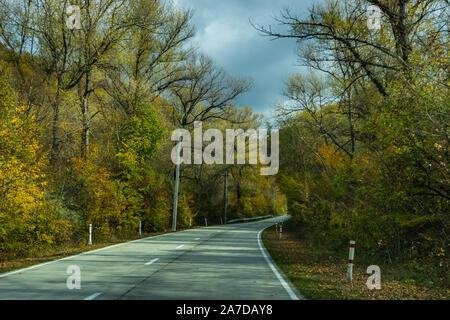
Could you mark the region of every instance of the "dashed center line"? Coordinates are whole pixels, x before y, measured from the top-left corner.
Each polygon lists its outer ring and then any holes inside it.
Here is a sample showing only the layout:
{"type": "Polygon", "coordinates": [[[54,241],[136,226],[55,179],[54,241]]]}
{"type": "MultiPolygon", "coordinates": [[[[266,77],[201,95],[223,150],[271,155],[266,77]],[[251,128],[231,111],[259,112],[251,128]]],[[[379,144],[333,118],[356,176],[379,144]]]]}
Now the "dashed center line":
{"type": "Polygon", "coordinates": [[[176,248],[177,249],[179,249],[185,246],[186,245],[181,245],[176,248]]]}
{"type": "Polygon", "coordinates": [[[101,295],[103,293],[101,292],[97,292],[99,293],[95,293],[85,298],[84,300],[92,300],[101,295]]]}
{"type": "Polygon", "coordinates": [[[159,259],[160,258],[156,258],[144,264],[146,265],[150,265],[158,261],[159,259]]]}
{"type": "Polygon", "coordinates": [[[196,238],[193,240],[200,240],[200,238],[196,238]]]}

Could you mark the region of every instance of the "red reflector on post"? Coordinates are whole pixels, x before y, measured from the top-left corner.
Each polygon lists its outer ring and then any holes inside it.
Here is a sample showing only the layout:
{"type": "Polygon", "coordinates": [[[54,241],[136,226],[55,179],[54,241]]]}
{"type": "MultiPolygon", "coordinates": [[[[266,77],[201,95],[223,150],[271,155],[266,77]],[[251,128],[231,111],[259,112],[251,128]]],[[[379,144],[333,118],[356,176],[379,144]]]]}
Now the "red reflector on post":
{"type": "Polygon", "coordinates": [[[353,240],[351,240],[349,246],[350,247],[349,252],[349,262],[347,272],[347,282],[352,282],[352,275],[354,259],[355,245],[355,241],[353,240]]]}

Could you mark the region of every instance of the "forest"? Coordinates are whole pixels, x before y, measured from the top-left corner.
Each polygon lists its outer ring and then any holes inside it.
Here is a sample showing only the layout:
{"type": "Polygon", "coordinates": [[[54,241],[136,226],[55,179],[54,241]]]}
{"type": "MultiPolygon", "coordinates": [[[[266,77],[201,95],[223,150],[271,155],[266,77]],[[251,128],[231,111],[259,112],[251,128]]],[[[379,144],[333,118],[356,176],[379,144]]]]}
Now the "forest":
{"type": "MultiPolygon", "coordinates": [[[[175,167],[170,157],[174,144],[170,139],[172,131],[177,128],[192,130],[194,121],[202,121],[204,128],[258,128],[264,120],[249,108],[236,106],[233,101],[252,87],[251,79],[230,77],[209,58],[188,43],[195,31],[191,23],[192,13],[158,1],[103,0],[80,3],[82,29],[68,29],[65,13],[70,2],[57,0],[33,1],[0,1],[0,8],[0,260],[11,259],[66,243],[86,243],[90,223],[95,239],[106,239],[115,235],[137,233],[140,220],[144,232],[164,232],[171,228],[175,167]]],[[[272,199],[274,182],[260,175],[257,167],[246,165],[211,166],[204,164],[181,166],[177,222],[178,229],[203,224],[206,217],[209,224],[222,224],[224,181],[225,170],[229,172],[228,219],[272,214],[274,208],[272,199]]],[[[281,196],[276,205],[283,211],[284,202],[281,196]]]]}
{"type": "Polygon", "coordinates": [[[139,220],[146,232],[161,232],[170,230],[174,194],[175,166],[170,157],[175,143],[170,138],[173,131],[180,128],[193,132],[195,121],[203,121],[203,129],[279,129],[280,169],[276,176],[260,175],[260,165],[186,165],[181,165],[177,224],[180,229],[198,225],[223,223],[224,175],[228,172],[228,219],[289,213],[299,235],[312,243],[337,250],[348,247],[348,240],[357,240],[358,247],[370,260],[391,263],[406,262],[409,267],[422,272],[433,272],[448,280],[449,255],[449,87],[448,0],[328,0],[304,13],[281,8],[272,25],[253,25],[254,31],[269,40],[288,39],[297,43],[298,64],[308,67],[309,73],[293,73],[284,81],[285,102],[273,106],[277,117],[271,122],[252,110],[252,106],[239,106],[238,99],[252,88],[252,79],[231,76],[189,42],[195,34],[191,11],[178,8],[168,2],[152,0],[107,0],[85,1],[47,0],[0,0],[0,261],[16,258],[65,243],[86,243],[89,224],[98,239],[137,232],[139,220]],[[71,4],[80,6],[81,28],[69,28],[66,11],[71,4]],[[368,28],[367,9],[369,5],[376,5],[381,13],[381,28],[368,28]]]}
{"type": "Polygon", "coordinates": [[[401,264],[419,273],[436,275],[448,285],[449,258],[449,139],[450,102],[449,97],[449,1],[419,0],[357,0],[353,1],[328,1],[324,6],[314,6],[307,15],[300,15],[285,9],[276,20],[279,25],[287,27],[287,31],[278,32],[277,27],[255,26],[262,34],[273,39],[290,38],[298,42],[298,62],[310,68],[310,74],[294,74],[286,80],[284,93],[288,102],[277,106],[278,126],[280,130],[280,172],[277,177],[277,183],[288,198],[288,211],[292,216],[298,234],[316,245],[342,252],[349,240],[356,240],[359,253],[374,264],[401,264]],[[366,12],[368,5],[378,6],[381,14],[380,28],[371,31],[366,12]]]}

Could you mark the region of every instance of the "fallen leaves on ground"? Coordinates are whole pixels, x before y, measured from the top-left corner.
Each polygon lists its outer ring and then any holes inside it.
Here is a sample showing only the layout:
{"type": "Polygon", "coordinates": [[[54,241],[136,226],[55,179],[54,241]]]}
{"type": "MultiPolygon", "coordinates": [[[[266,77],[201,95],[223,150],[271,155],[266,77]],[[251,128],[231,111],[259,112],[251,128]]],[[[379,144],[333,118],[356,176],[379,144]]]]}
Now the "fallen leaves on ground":
{"type": "Polygon", "coordinates": [[[274,260],[297,288],[307,299],[346,299],[381,300],[425,300],[450,299],[450,290],[446,288],[421,286],[417,284],[383,278],[383,268],[381,272],[381,289],[368,290],[366,283],[370,275],[365,273],[367,266],[354,264],[353,279],[351,283],[346,282],[347,266],[347,260],[319,254],[314,252],[300,240],[288,232],[283,232],[283,239],[280,240],[274,228],[270,228],[263,233],[264,244],[274,260]]]}

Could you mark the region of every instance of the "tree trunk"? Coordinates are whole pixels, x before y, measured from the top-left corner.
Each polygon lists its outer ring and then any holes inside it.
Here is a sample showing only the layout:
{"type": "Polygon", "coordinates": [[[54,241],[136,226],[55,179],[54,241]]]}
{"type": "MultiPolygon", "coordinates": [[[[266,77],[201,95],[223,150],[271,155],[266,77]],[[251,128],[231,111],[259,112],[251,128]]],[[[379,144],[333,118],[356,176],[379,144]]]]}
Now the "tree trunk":
{"type": "Polygon", "coordinates": [[[59,124],[60,94],[60,90],[61,90],[58,86],[57,90],[54,103],[53,104],[53,109],[52,132],[52,143],[50,155],[50,163],[52,166],[56,164],[58,162],[59,154],[60,139],[59,134],[59,124]]]}
{"type": "Polygon", "coordinates": [[[85,159],[89,156],[89,140],[90,130],[89,107],[90,83],[90,74],[87,72],[86,77],[84,92],[81,99],[82,126],[81,143],[81,156],[85,159]]]}
{"type": "Polygon", "coordinates": [[[351,153],[350,157],[352,161],[353,160],[355,149],[355,138],[353,122],[352,116],[351,99],[351,94],[349,90],[348,95],[348,102],[347,100],[348,108],[348,117],[350,133],[351,145],[351,153]]]}

